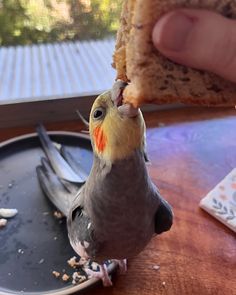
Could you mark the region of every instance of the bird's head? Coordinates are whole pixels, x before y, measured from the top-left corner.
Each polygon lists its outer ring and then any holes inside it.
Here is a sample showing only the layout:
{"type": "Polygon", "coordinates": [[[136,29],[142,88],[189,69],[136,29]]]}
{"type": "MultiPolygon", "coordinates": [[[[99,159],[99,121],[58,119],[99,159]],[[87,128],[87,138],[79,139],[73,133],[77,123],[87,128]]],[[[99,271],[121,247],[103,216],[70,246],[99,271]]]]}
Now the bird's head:
{"type": "Polygon", "coordinates": [[[145,141],[145,123],[141,111],[132,107],[131,105],[127,104],[123,105],[122,102],[123,98],[122,94],[124,89],[127,84],[121,81],[117,81],[111,90],[104,93],[97,97],[91,109],[90,116],[89,127],[94,153],[100,158],[110,162],[127,158],[135,149],[144,149],[145,141]]]}

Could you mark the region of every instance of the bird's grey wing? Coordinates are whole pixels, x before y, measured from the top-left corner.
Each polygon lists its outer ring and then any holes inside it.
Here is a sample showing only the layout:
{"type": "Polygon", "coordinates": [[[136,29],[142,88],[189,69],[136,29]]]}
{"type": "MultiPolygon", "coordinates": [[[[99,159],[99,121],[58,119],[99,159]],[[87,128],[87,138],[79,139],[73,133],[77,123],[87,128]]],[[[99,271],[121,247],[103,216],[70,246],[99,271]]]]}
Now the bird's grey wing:
{"type": "Polygon", "coordinates": [[[171,206],[170,207],[169,203],[159,196],[160,200],[160,203],[158,208],[155,214],[155,232],[156,234],[160,234],[163,232],[167,231],[171,228],[173,221],[173,214],[171,206]]]}
{"type": "MultiPolygon", "coordinates": [[[[51,167],[47,159],[43,158],[41,160],[41,165],[36,168],[37,174],[39,181],[41,187],[43,191],[53,204],[66,216],[68,216],[73,201],[75,197],[75,192],[71,189],[70,185],[68,188],[65,184],[65,180],[63,183],[60,179],[54,172],[51,167]]],[[[77,186],[77,193],[79,194],[78,190],[80,189],[77,186]]]]}
{"type": "Polygon", "coordinates": [[[46,155],[53,169],[57,175],[60,178],[70,182],[77,183],[83,183],[85,182],[84,178],[82,179],[72,168],[61,155],[60,153],[53,143],[50,139],[45,129],[41,124],[37,128],[37,132],[43,148],[46,155]]]}
{"type": "MultiPolygon", "coordinates": [[[[96,239],[94,233],[93,225],[91,219],[86,213],[82,204],[83,196],[81,196],[81,201],[80,199],[78,203],[76,199],[73,201],[74,205],[71,210],[68,217],[67,222],[68,233],[71,245],[76,252],[82,257],[93,258],[97,258],[97,254],[101,246],[101,245],[96,239]]],[[[83,192],[80,193],[83,195],[83,192]]]]}

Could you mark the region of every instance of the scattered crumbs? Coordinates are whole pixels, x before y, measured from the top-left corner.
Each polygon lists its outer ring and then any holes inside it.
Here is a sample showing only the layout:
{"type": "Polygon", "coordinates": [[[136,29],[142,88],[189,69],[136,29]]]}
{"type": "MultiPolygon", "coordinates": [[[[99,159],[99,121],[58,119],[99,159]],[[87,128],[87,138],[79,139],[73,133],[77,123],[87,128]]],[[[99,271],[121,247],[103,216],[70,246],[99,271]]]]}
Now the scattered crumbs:
{"type": "Polygon", "coordinates": [[[20,249],[18,249],[18,253],[20,254],[24,254],[24,250],[20,249]]]}
{"type": "Polygon", "coordinates": [[[78,272],[74,272],[72,275],[72,284],[79,284],[85,281],[86,281],[86,276],[84,275],[79,274],[78,272]]]}
{"type": "Polygon", "coordinates": [[[6,226],[7,222],[7,220],[3,218],[1,218],[0,221],[0,228],[2,228],[6,226]]]}
{"type": "Polygon", "coordinates": [[[60,273],[56,271],[52,271],[52,275],[53,273],[54,277],[59,278],[61,274],[60,273]]]}
{"type": "Polygon", "coordinates": [[[69,277],[66,273],[64,275],[63,273],[62,279],[65,283],[66,282],[70,279],[70,275],[69,277]]]}
{"type": "Polygon", "coordinates": [[[55,218],[60,219],[64,217],[64,216],[61,212],[56,210],[56,212],[55,210],[53,214],[55,218]]]}
{"type": "Polygon", "coordinates": [[[43,257],[38,263],[38,264],[42,264],[44,261],[43,257]]]}
{"type": "Polygon", "coordinates": [[[77,259],[76,256],[74,256],[68,260],[67,261],[68,265],[73,268],[77,268],[75,267],[80,265],[78,261],[77,263],[77,259]]]}
{"type": "Polygon", "coordinates": [[[166,287],[166,282],[164,280],[162,283],[163,288],[164,287],[166,287]]]}
{"type": "Polygon", "coordinates": [[[160,266],[159,265],[155,265],[151,268],[154,270],[159,270],[160,268],[160,266]]]}

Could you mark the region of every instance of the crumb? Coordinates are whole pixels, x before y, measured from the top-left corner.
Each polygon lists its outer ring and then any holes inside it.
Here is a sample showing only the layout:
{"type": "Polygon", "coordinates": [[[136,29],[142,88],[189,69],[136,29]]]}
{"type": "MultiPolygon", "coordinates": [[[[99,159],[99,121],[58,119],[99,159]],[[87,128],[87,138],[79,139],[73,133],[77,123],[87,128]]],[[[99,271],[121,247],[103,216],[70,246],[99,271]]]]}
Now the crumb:
{"type": "Polygon", "coordinates": [[[75,256],[71,258],[67,261],[67,262],[70,267],[75,268],[76,266],[80,266],[79,262],[76,261],[77,257],[75,256]]]}
{"type": "Polygon", "coordinates": [[[1,218],[0,221],[0,228],[2,228],[6,226],[7,222],[7,220],[3,218],[1,218]]]}
{"type": "Polygon", "coordinates": [[[158,265],[153,265],[152,269],[155,270],[159,270],[160,268],[160,266],[158,265]]]}
{"type": "Polygon", "coordinates": [[[78,272],[74,272],[72,276],[72,284],[74,284],[74,285],[79,283],[79,284],[85,281],[86,281],[86,276],[82,275],[81,276],[78,272]]]}
{"type": "Polygon", "coordinates": [[[59,238],[55,236],[54,239],[55,240],[57,240],[59,238]]]}
{"type": "Polygon", "coordinates": [[[54,213],[53,214],[55,218],[60,219],[64,217],[64,215],[59,211],[54,211],[54,213]]]}
{"type": "Polygon", "coordinates": [[[24,254],[24,250],[20,249],[18,249],[18,253],[20,254],[24,254]]]}
{"type": "Polygon", "coordinates": [[[64,275],[63,273],[62,279],[65,283],[66,282],[70,279],[70,275],[69,277],[66,273],[64,275]]]}
{"type": "Polygon", "coordinates": [[[163,288],[164,287],[166,286],[166,282],[164,280],[162,283],[163,288]]]}
{"type": "Polygon", "coordinates": [[[45,211],[46,212],[43,212],[44,217],[45,216],[49,215],[49,212],[45,211]]]}
{"type": "Polygon", "coordinates": [[[41,264],[45,261],[44,260],[43,258],[37,263],[41,264]]]}
{"type": "Polygon", "coordinates": [[[18,212],[18,210],[16,209],[10,209],[4,208],[0,208],[0,216],[4,218],[11,218],[15,216],[18,212]]]}
{"type": "Polygon", "coordinates": [[[59,278],[61,274],[60,273],[56,271],[52,271],[52,274],[57,278],[59,278]]]}

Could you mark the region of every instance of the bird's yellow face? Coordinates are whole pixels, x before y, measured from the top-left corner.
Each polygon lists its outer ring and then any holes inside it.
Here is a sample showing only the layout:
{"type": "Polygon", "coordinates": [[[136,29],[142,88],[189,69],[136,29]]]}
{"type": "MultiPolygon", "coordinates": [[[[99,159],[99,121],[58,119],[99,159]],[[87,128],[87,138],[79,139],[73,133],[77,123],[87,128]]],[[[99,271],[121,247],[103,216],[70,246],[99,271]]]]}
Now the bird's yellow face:
{"type": "Polygon", "coordinates": [[[121,112],[119,108],[122,102],[122,93],[117,93],[117,97],[114,98],[114,92],[111,90],[100,95],[95,101],[91,109],[89,127],[94,151],[98,156],[106,161],[111,162],[118,160],[127,158],[135,149],[144,149],[145,133],[145,123],[141,111],[138,109],[134,110],[130,110],[128,105],[121,108],[128,109],[121,112]]]}

